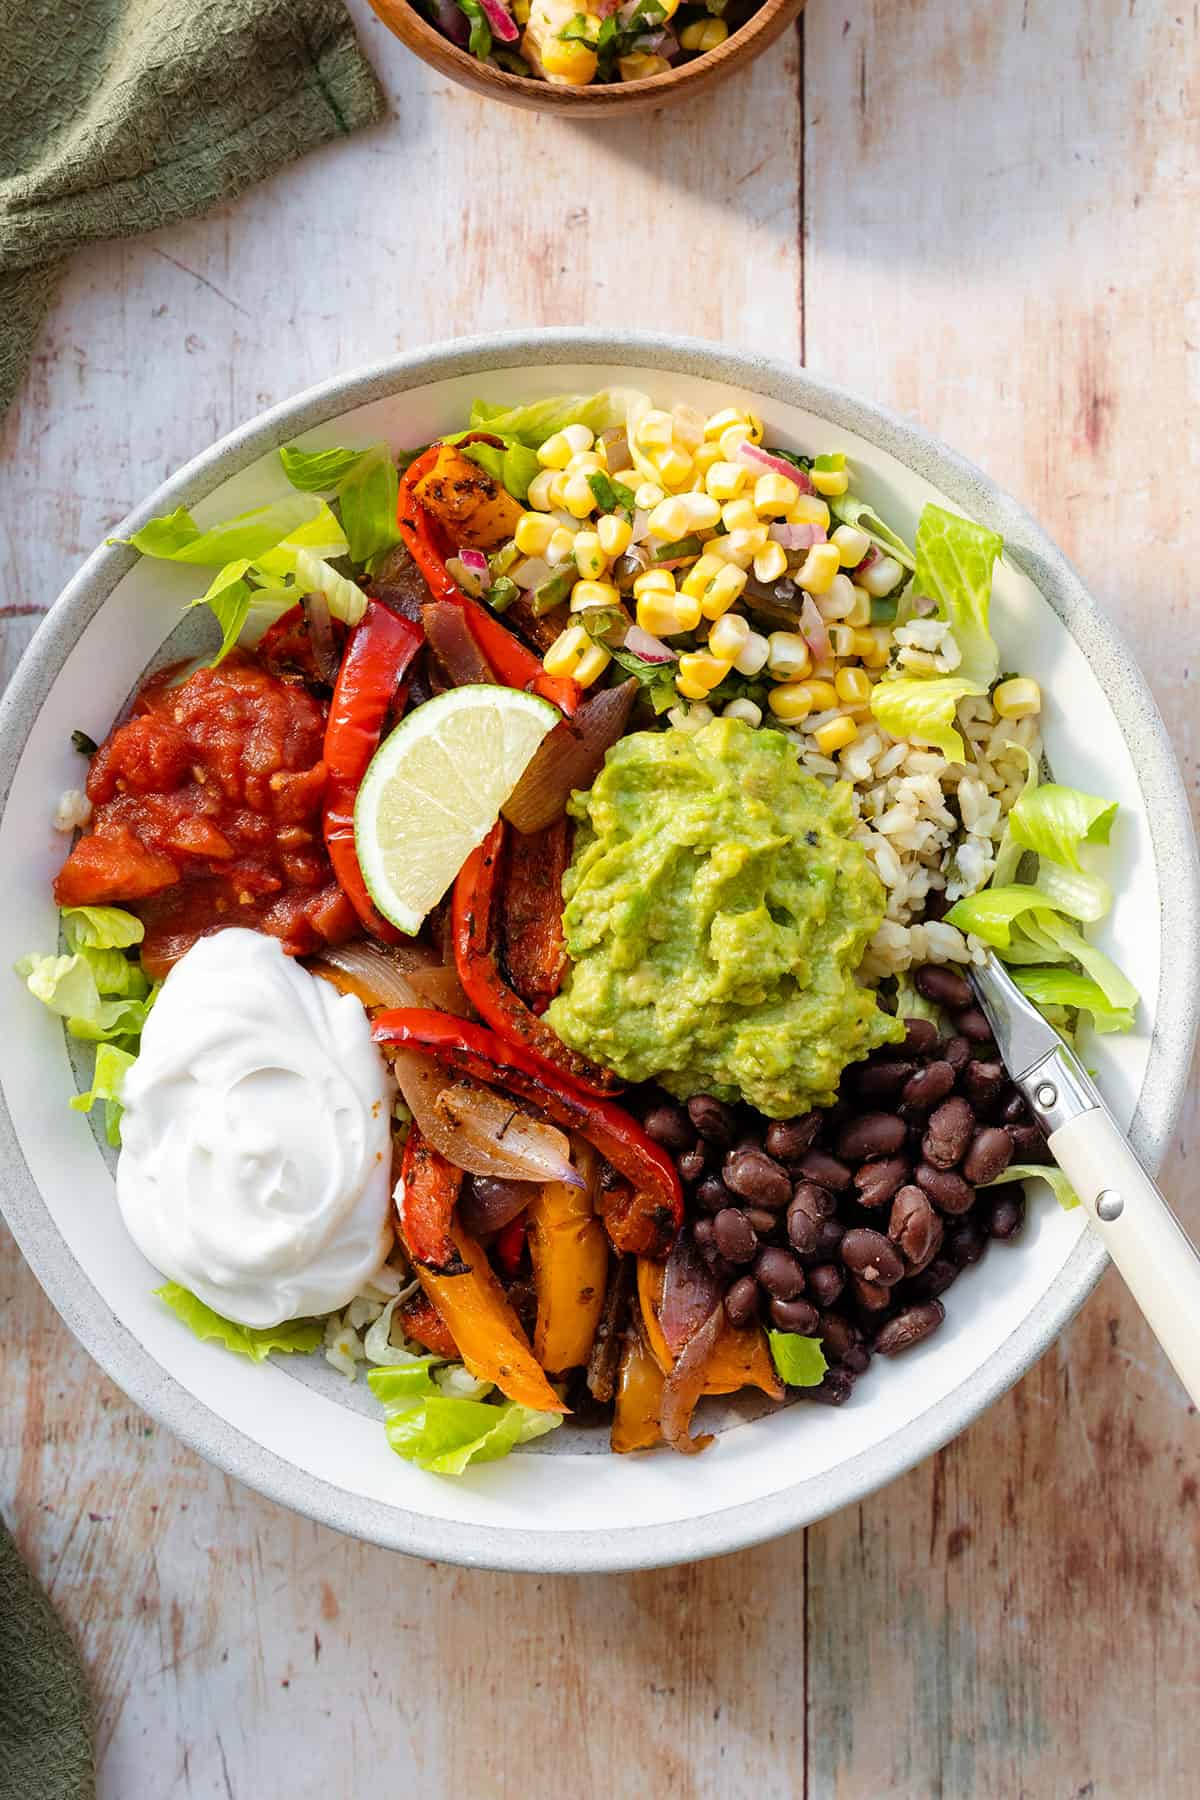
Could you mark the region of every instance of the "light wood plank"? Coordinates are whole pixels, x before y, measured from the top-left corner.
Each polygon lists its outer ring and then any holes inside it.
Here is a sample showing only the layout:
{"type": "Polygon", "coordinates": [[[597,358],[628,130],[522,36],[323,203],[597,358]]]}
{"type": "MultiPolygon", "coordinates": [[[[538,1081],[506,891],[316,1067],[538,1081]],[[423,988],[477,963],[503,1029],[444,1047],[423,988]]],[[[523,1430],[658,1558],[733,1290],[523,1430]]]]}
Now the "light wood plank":
{"type": "MultiPolygon", "coordinates": [[[[807,38],[806,323],[809,363],[910,413],[983,464],[1042,518],[1133,642],[1194,784],[1196,611],[1186,547],[1196,540],[1198,262],[1194,229],[1200,182],[1190,153],[1200,89],[1194,14],[1128,4],[991,6],[982,0],[951,9],[925,1],[905,8],[809,9],[807,38]]],[[[1049,1357],[961,1440],[885,1492],[809,1533],[811,1795],[936,1795],[968,1800],[1144,1794],[1171,1800],[1193,1793],[1195,1729],[1187,1703],[1200,1675],[1195,1598],[1200,1567],[1200,1454],[1192,1411],[1113,1274],[1049,1357]]],[[[1192,1099],[1164,1180],[1195,1229],[1200,1213],[1185,1177],[1198,1132],[1192,1099]]]]}

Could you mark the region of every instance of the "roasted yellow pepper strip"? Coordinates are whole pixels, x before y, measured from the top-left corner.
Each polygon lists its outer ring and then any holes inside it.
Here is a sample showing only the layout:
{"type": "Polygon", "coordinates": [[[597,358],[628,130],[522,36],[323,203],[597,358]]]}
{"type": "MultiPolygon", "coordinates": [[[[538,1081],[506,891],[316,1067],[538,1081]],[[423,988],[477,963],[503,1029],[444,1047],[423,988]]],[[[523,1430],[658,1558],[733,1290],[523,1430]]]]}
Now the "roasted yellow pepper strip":
{"type": "Polygon", "coordinates": [[[538,1307],[533,1352],[544,1370],[557,1374],[587,1363],[604,1301],[609,1253],[605,1230],[595,1215],[593,1198],[598,1175],[598,1159],[589,1145],[576,1142],[573,1158],[588,1184],[585,1190],[557,1182],[541,1185],[525,1213],[538,1307]]]}
{"type": "Polygon", "coordinates": [[[640,1331],[632,1330],[627,1337],[622,1352],[614,1404],[614,1416],[610,1439],[612,1451],[620,1453],[651,1447],[661,1441],[660,1412],[665,1378],[640,1331]]]}
{"type": "Polygon", "coordinates": [[[538,1411],[565,1413],[568,1409],[551,1387],[532,1352],[518,1320],[482,1249],[455,1221],[449,1232],[469,1272],[455,1275],[443,1275],[421,1266],[416,1269],[423,1287],[447,1325],[465,1366],[476,1378],[493,1382],[507,1398],[538,1411]]]}

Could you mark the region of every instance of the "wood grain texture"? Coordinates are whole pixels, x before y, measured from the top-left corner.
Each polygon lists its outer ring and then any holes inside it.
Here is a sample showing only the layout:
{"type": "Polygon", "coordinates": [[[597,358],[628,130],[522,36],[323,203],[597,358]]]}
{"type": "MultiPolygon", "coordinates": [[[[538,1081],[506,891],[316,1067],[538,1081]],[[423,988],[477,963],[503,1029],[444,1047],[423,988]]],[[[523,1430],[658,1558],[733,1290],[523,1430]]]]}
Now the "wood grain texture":
{"type": "MultiPolygon", "coordinates": [[[[89,548],[154,483],[239,420],[323,375],[435,337],[529,323],[661,325],[796,357],[804,328],[811,365],[911,413],[983,463],[1043,518],[1136,643],[1193,785],[1196,777],[1194,549],[1198,316],[1197,15],[1126,0],[809,5],[802,81],[796,36],[714,97],[611,129],[498,112],[426,71],[353,0],[352,8],[396,106],[388,126],[314,156],[208,221],[78,258],[55,307],[25,396],[1,429],[0,629],[10,668],[40,612],[89,548]]],[[[532,1581],[408,1562],[309,1525],[223,1478],[146,1420],[77,1349],[0,1232],[0,1503],[83,1648],[97,1692],[104,1800],[352,1800],[376,1790],[537,1800],[571,1794],[903,1800],[1183,1800],[1195,1791],[1200,1462],[1196,1426],[1171,1375],[1111,1275],[1051,1356],[957,1443],[859,1508],[765,1549],[663,1575],[532,1581]]],[[[1197,1134],[1193,1104],[1165,1179],[1179,1200],[1197,1134]]]]}

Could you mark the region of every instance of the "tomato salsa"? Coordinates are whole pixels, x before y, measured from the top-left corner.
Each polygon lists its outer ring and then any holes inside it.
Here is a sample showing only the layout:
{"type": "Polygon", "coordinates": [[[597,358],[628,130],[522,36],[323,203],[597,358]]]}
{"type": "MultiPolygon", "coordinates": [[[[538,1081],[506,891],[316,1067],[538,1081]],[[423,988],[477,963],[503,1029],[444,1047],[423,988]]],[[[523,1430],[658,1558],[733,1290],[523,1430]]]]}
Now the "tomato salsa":
{"type": "Polygon", "coordinates": [[[151,976],[161,976],[198,938],[229,924],[246,925],[278,937],[290,954],[305,954],[353,936],[360,928],[353,908],[334,879],[320,826],[327,776],[323,753],[326,709],[308,689],[265,672],[251,657],[235,652],[216,668],[201,669],[180,684],[170,670],[154,677],[139,692],[130,719],[115,728],[93,759],[86,788],[94,810],[90,829],[78,840],[54,884],[59,905],[121,904],[136,912],[147,927],[142,959],[151,976]]]}

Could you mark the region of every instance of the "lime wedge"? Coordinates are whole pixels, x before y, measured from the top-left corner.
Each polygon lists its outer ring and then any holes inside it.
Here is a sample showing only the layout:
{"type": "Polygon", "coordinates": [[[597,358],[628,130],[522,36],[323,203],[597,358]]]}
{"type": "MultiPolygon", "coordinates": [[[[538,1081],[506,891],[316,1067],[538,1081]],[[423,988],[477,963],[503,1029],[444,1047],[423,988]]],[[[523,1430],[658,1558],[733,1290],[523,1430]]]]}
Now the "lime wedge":
{"type": "Polygon", "coordinates": [[[381,913],[403,932],[416,934],[430,908],[442,898],[470,853],[483,841],[541,742],[561,717],[552,704],[522,691],[488,685],[465,685],[433,698],[408,715],[379,747],[361,784],[355,807],[356,853],[370,896],[381,913]]]}

